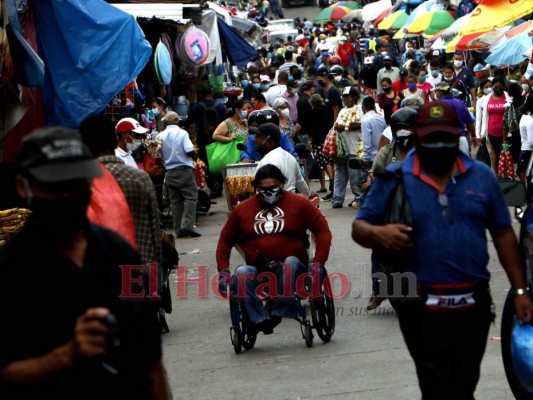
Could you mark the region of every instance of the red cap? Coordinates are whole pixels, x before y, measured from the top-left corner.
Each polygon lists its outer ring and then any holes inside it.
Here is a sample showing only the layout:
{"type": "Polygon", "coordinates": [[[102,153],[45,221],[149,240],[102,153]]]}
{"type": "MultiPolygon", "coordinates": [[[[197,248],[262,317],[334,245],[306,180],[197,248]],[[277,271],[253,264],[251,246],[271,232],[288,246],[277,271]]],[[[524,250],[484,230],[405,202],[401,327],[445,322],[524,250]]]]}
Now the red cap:
{"type": "Polygon", "coordinates": [[[139,134],[146,134],[149,130],[146,128],[142,127],[138,121],[132,118],[127,117],[129,118],[124,118],[119,121],[116,126],[115,131],[117,133],[128,132],[130,131],[139,134]]]}
{"type": "Polygon", "coordinates": [[[415,123],[415,129],[416,133],[420,138],[434,132],[444,132],[456,135],[460,135],[460,131],[455,111],[453,107],[446,103],[437,101],[427,103],[421,107],[418,111],[415,123]]]}

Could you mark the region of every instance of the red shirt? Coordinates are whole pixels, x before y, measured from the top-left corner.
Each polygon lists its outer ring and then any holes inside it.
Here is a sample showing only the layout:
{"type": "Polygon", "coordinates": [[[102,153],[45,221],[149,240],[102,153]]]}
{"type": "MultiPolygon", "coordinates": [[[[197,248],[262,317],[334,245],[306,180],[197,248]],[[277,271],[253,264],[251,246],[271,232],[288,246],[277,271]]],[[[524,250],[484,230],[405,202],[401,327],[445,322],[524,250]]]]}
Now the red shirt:
{"type": "Polygon", "coordinates": [[[308,229],[314,234],[316,242],[316,251],[314,261],[320,263],[324,263],[328,260],[332,237],[326,218],[308,199],[301,195],[285,191],[280,199],[273,207],[267,208],[263,206],[257,194],[240,203],[234,208],[220,234],[216,254],[217,265],[219,270],[228,268],[231,250],[234,245],[239,245],[245,255],[246,264],[254,266],[259,253],[271,260],[283,261],[291,255],[303,260],[306,256],[306,242],[308,229]]]}
{"type": "Polygon", "coordinates": [[[350,56],[355,54],[355,51],[353,46],[351,43],[347,43],[343,45],[339,44],[337,50],[337,54],[341,59],[341,65],[345,67],[350,65],[350,56]]]}
{"type": "Polygon", "coordinates": [[[505,96],[500,97],[500,99],[494,99],[491,94],[487,105],[488,117],[488,133],[490,136],[501,137],[504,135],[503,126],[503,120],[505,109],[506,100],[505,96]]]}
{"type": "Polygon", "coordinates": [[[393,81],[391,86],[393,91],[396,93],[399,93],[408,88],[408,84],[406,79],[403,83],[401,80],[396,80],[394,81],[393,81]]]}

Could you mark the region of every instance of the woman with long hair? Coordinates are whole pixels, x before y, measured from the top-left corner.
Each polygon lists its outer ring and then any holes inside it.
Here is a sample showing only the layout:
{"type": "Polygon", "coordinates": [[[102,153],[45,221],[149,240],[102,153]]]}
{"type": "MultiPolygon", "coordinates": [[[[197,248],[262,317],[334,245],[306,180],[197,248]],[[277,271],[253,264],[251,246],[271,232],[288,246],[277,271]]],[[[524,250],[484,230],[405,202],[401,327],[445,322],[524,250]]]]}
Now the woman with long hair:
{"type": "Polygon", "coordinates": [[[327,192],[325,184],[325,175],[327,174],[329,178],[329,190],[333,192],[334,173],[333,164],[333,160],[329,157],[322,153],[323,145],[326,137],[331,127],[328,123],[326,115],[327,113],[324,101],[319,94],[314,94],[310,96],[309,101],[312,107],[311,120],[309,136],[309,148],[313,155],[314,160],[320,169],[320,188],[316,193],[323,193],[327,192]]]}
{"type": "Polygon", "coordinates": [[[212,137],[214,141],[225,143],[229,143],[240,135],[246,140],[248,136],[247,117],[247,110],[243,109],[244,101],[241,99],[237,99],[227,111],[227,118],[218,125],[214,132],[212,137]]]}
{"type": "Polygon", "coordinates": [[[167,105],[165,101],[160,97],[156,97],[151,104],[151,108],[152,112],[155,117],[157,129],[160,132],[164,131],[166,128],[162,120],[162,118],[166,115],[167,109],[167,105]]]}

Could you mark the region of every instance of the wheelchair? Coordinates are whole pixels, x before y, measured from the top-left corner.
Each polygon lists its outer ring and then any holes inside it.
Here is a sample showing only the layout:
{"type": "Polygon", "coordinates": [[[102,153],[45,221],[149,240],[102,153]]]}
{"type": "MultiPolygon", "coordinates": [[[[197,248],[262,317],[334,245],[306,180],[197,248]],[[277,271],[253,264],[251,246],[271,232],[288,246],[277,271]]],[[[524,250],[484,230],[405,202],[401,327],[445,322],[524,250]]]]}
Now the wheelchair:
{"type": "MultiPolygon", "coordinates": [[[[297,293],[293,293],[293,298],[296,303],[297,315],[294,319],[300,323],[300,327],[301,333],[307,347],[312,348],[314,338],[313,329],[325,344],[330,341],[335,329],[335,310],[330,281],[326,270],[323,266],[320,275],[319,296],[309,296],[305,298],[300,297],[297,293]],[[308,309],[311,319],[308,318],[308,309]]],[[[257,335],[261,331],[250,321],[242,300],[236,297],[234,293],[228,295],[232,325],[230,329],[230,335],[232,344],[236,354],[240,354],[243,348],[250,351],[256,343],[257,335]]],[[[266,309],[269,314],[273,303],[273,299],[269,297],[268,293],[262,293],[261,298],[266,309]]],[[[313,284],[310,275],[304,281],[305,293],[312,293],[311,289],[313,284]]]]}

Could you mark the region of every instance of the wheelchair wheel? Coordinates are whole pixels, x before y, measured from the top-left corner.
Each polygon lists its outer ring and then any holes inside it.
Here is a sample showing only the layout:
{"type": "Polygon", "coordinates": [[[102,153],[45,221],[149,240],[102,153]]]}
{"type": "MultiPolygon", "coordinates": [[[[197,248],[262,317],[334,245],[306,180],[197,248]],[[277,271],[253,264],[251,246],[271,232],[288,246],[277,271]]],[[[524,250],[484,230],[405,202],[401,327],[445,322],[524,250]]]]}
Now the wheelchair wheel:
{"type": "Polygon", "coordinates": [[[307,348],[311,348],[313,345],[313,335],[311,326],[307,325],[304,328],[304,337],[307,348]]]}
{"type": "Polygon", "coordinates": [[[310,308],[313,325],[318,335],[325,344],[330,341],[335,329],[335,314],[334,299],[326,293],[332,293],[329,279],[324,280],[321,297],[315,298],[310,298],[310,308]]]}
{"type": "Polygon", "coordinates": [[[257,336],[257,331],[255,325],[251,323],[241,303],[234,297],[230,295],[230,313],[231,311],[233,325],[232,330],[233,332],[231,337],[235,352],[238,354],[241,352],[241,347],[248,351],[253,348],[255,344],[257,336]]]}

